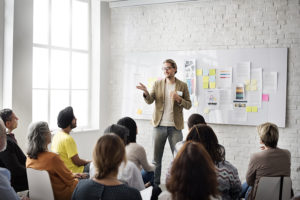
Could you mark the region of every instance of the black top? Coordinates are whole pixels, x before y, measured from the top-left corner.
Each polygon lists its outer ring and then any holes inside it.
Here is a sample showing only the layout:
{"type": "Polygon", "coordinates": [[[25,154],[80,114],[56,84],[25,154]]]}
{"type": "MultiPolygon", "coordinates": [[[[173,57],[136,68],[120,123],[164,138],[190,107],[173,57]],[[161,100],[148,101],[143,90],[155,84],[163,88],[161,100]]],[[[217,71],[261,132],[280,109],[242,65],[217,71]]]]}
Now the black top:
{"type": "Polygon", "coordinates": [[[142,200],[140,193],[137,189],[133,188],[130,187],[124,184],[119,185],[115,186],[106,186],[90,179],[86,179],[84,180],[80,180],[75,189],[72,196],[72,200],[100,200],[98,199],[105,200],[142,200]]]}
{"type": "Polygon", "coordinates": [[[8,134],[7,137],[7,146],[5,151],[1,152],[0,153],[0,167],[7,168],[11,173],[11,184],[15,191],[17,192],[25,190],[28,190],[28,186],[26,170],[25,163],[26,165],[26,157],[23,152],[17,144],[15,139],[12,135],[8,134]]]}

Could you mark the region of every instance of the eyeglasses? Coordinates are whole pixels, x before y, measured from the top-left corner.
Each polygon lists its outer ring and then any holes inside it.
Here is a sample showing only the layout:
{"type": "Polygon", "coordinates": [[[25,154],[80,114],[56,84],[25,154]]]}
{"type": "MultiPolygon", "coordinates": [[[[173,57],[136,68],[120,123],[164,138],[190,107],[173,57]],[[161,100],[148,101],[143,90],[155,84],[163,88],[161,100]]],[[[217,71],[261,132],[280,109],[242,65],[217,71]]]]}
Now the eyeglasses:
{"type": "Polygon", "coordinates": [[[175,67],[171,67],[169,66],[167,67],[163,67],[161,68],[163,72],[164,71],[169,70],[175,67]]]}

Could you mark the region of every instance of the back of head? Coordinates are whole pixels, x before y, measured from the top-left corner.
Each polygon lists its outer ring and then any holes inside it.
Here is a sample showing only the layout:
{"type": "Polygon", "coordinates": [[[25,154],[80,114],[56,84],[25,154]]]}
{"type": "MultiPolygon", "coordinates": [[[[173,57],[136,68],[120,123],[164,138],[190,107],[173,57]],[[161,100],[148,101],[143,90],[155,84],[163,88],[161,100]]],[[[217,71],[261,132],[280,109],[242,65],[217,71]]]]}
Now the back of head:
{"type": "Polygon", "coordinates": [[[111,124],[113,125],[108,126],[104,131],[105,136],[107,134],[113,133],[117,135],[121,138],[125,145],[129,144],[128,143],[129,129],[124,126],[116,124],[111,124]]]}
{"type": "Polygon", "coordinates": [[[188,119],[188,123],[187,121],[188,127],[190,130],[194,125],[201,124],[206,124],[204,117],[202,115],[196,113],[192,114],[188,119]]]}
{"type": "Polygon", "coordinates": [[[6,143],[7,145],[6,140],[6,129],[4,123],[2,119],[0,119],[0,152],[4,151],[6,148],[6,143]]]}
{"type": "Polygon", "coordinates": [[[70,105],[69,107],[67,107],[60,111],[57,118],[57,123],[58,127],[63,129],[68,127],[68,126],[72,124],[72,120],[75,118],[74,114],[73,109],[70,105]]]}
{"type": "Polygon", "coordinates": [[[121,118],[117,123],[119,125],[125,126],[125,127],[129,129],[129,132],[128,143],[133,143],[131,142],[135,143],[136,142],[137,128],[136,122],[131,118],[129,117],[123,117],[125,118],[121,118]]]}
{"type": "Polygon", "coordinates": [[[216,135],[211,127],[205,124],[198,124],[193,126],[187,136],[186,141],[192,141],[201,143],[205,148],[206,150],[210,155],[214,163],[216,164],[221,161],[223,161],[226,159],[222,156],[223,154],[223,150],[221,146],[219,145],[218,140],[216,135]]]}
{"type": "Polygon", "coordinates": [[[47,150],[48,139],[47,137],[50,132],[47,122],[39,121],[40,122],[35,122],[30,124],[28,128],[27,139],[27,155],[30,157],[28,158],[37,159],[39,153],[43,152],[47,150]]]}
{"type": "Polygon", "coordinates": [[[118,172],[118,168],[122,161],[125,160],[125,146],[123,142],[120,137],[112,133],[113,134],[107,134],[99,138],[94,149],[93,154],[93,161],[95,166],[96,172],[95,178],[99,179],[103,178],[112,173],[116,173],[118,172]]]}
{"type": "Polygon", "coordinates": [[[258,132],[261,140],[267,147],[276,148],[277,146],[278,141],[279,137],[279,133],[277,125],[276,125],[272,123],[269,122],[262,124],[257,127],[258,132]]]}
{"type": "Polygon", "coordinates": [[[200,199],[202,200],[206,200],[210,199],[210,196],[216,196],[218,192],[217,187],[217,179],[216,174],[215,167],[209,155],[205,149],[201,144],[196,142],[188,141],[183,146],[179,151],[177,155],[174,160],[171,170],[170,178],[166,184],[168,191],[171,192],[173,200],[182,200],[180,199],[196,200],[200,199]]]}
{"type": "Polygon", "coordinates": [[[4,124],[5,125],[7,121],[10,121],[12,116],[13,111],[10,109],[5,108],[7,109],[2,109],[0,112],[1,119],[3,120],[4,124]]]}

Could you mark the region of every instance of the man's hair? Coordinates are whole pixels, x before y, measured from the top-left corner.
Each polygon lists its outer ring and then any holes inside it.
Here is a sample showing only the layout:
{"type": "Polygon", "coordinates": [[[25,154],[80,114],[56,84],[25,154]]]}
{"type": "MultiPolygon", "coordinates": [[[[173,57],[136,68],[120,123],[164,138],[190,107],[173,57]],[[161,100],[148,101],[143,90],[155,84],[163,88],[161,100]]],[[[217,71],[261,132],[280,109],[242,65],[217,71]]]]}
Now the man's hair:
{"type": "Polygon", "coordinates": [[[6,122],[11,120],[12,118],[13,111],[11,109],[5,108],[7,109],[2,109],[0,112],[1,119],[3,120],[4,124],[5,126],[6,124],[6,122]]]}
{"type": "Polygon", "coordinates": [[[126,126],[124,127],[128,128],[129,132],[128,143],[134,143],[136,142],[137,128],[136,122],[131,118],[129,117],[123,117],[125,118],[121,118],[117,123],[119,125],[126,126]]]}
{"type": "Polygon", "coordinates": [[[211,195],[215,197],[218,195],[217,182],[217,176],[216,172],[215,167],[209,155],[203,145],[197,142],[187,141],[179,151],[174,160],[171,170],[171,175],[166,184],[167,189],[172,195],[172,200],[181,200],[185,199],[192,200],[199,200],[197,199],[209,200],[211,195]]]}
{"type": "Polygon", "coordinates": [[[262,142],[268,147],[275,148],[277,147],[277,145],[279,137],[279,133],[277,125],[276,125],[272,123],[269,122],[262,124],[257,127],[258,133],[262,142]]]}
{"type": "Polygon", "coordinates": [[[28,128],[27,139],[27,153],[28,157],[32,159],[36,159],[38,158],[38,154],[42,152],[45,152],[47,149],[46,144],[47,146],[47,135],[50,131],[47,122],[39,121],[40,122],[31,123],[28,128]]]}
{"type": "Polygon", "coordinates": [[[175,75],[177,72],[177,65],[175,61],[171,59],[166,59],[163,63],[163,64],[167,63],[171,64],[172,67],[176,69],[175,75]]]}
{"type": "Polygon", "coordinates": [[[120,137],[112,133],[103,136],[99,138],[94,149],[93,154],[93,162],[95,166],[96,171],[95,178],[98,179],[104,178],[108,175],[113,172],[118,172],[118,169],[122,161],[124,161],[126,157],[125,150],[125,146],[123,142],[120,137]]]}
{"type": "Polygon", "coordinates": [[[188,127],[190,130],[194,125],[201,124],[206,124],[204,117],[202,115],[196,113],[192,114],[188,119],[188,123],[187,121],[188,127]]]}
{"type": "Polygon", "coordinates": [[[225,152],[224,147],[219,144],[218,141],[217,137],[211,127],[205,124],[198,124],[193,126],[187,136],[186,141],[192,141],[201,143],[205,148],[211,157],[212,161],[217,165],[220,162],[225,160],[225,152]]]}
{"type": "Polygon", "coordinates": [[[128,144],[128,140],[129,132],[128,128],[124,127],[126,126],[115,124],[111,124],[113,125],[108,126],[104,131],[105,136],[107,134],[113,133],[120,137],[121,139],[124,143],[126,145],[128,144]]]}
{"type": "Polygon", "coordinates": [[[57,118],[57,123],[58,127],[63,129],[67,127],[72,124],[72,120],[75,118],[74,114],[73,109],[70,105],[69,107],[67,107],[60,111],[57,118]]]}

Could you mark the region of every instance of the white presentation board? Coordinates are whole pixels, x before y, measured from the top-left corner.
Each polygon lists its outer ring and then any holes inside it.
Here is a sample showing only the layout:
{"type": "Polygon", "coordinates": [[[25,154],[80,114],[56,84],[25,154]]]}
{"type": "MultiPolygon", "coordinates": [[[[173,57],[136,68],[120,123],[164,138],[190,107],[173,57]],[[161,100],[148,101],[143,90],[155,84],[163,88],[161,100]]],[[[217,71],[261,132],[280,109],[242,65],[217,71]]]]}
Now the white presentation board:
{"type": "Polygon", "coordinates": [[[122,115],[130,116],[136,119],[152,119],[154,104],[150,105],[146,104],[142,96],[142,91],[136,89],[136,85],[140,82],[146,85],[150,91],[153,84],[156,80],[164,78],[163,72],[161,69],[163,60],[170,58],[174,60],[178,66],[178,72],[175,77],[187,82],[190,90],[193,105],[190,110],[184,110],[184,119],[187,120],[188,116],[193,113],[198,113],[204,116],[205,120],[209,123],[226,124],[251,125],[257,125],[267,121],[275,123],[280,127],[285,127],[286,99],[287,69],[287,48],[257,48],[253,49],[235,49],[213,50],[187,51],[180,51],[132,53],[126,57],[124,65],[125,71],[123,96],[122,115]]]}

